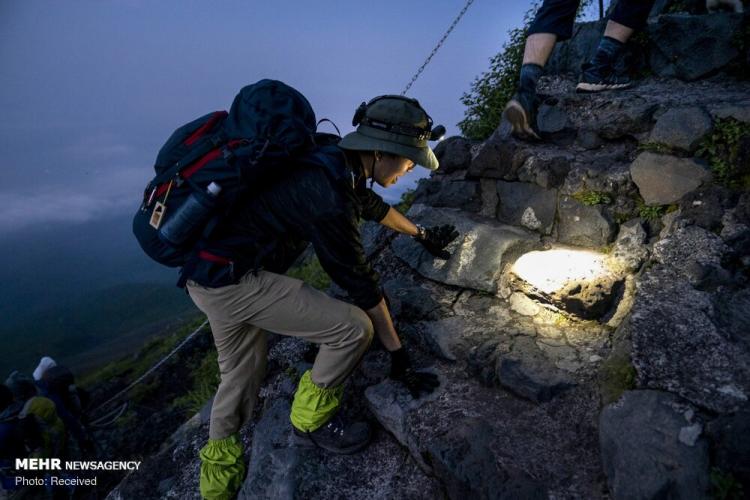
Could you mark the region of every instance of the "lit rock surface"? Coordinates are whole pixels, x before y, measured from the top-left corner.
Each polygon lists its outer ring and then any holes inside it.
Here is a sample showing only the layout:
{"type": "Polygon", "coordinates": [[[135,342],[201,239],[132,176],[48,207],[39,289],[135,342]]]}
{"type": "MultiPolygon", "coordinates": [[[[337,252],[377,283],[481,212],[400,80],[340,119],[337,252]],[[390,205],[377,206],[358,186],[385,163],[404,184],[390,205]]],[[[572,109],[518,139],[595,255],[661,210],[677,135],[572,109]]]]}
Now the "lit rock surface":
{"type": "Polygon", "coordinates": [[[520,257],[511,268],[510,288],[521,292],[529,297],[585,319],[596,319],[602,317],[612,307],[615,296],[620,295],[624,279],[612,269],[605,255],[589,251],[565,248],[556,248],[551,250],[530,252],[520,257]]]}
{"type": "Polygon", "coordinates": [[[446,249],[453,255],[446,261],[434,257],[419,243],[408,236],[400,236],[393,242],[393,248],[396,255],[425,277],[445,283],[495,293],[498,287],[498,282],[504,266],[514,258],[538,245],[538,237],[522,229],[497,223],[490,220],[473,218],[464,213],[454,210],[430,208],[423,205],[414,205],[408,214],[411,219],[426,226],[445,224],[453,224],[460,234],[446,249]]]}

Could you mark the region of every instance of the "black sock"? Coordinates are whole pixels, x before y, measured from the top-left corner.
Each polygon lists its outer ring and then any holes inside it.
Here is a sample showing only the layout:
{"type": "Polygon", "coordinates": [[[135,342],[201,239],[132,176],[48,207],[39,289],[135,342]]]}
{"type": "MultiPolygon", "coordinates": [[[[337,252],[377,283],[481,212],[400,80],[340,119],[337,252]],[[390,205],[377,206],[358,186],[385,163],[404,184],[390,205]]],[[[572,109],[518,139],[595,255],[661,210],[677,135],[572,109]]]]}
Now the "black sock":
{"type": "Polygon", "coordinates": [[[591,60],[591,64],[596,67],[609,68],[613,68],[616,61],[624,45],[625,44],[611,37],[604,36],[601,39],[594,56],[591,60]]]}
{"type": "Polygon", "coordinates": [[[520,73],[519,86],[519,93],[523,93],[529,96],[536,96],[536,91],[537,81],[544,72],[544,68],[539,65],[531,63],[522,65],[520,73]]]}

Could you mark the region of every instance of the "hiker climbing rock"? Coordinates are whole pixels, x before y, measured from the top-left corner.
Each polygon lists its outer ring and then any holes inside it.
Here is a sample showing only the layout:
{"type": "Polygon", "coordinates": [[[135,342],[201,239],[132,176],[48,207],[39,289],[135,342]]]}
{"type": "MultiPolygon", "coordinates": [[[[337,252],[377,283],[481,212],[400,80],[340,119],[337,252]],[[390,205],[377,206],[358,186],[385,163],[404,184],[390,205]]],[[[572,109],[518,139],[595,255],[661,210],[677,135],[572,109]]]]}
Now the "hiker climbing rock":
{"type": "MultiPolygon", "coordinates": [[[[571,38],[579,0],[544,0],[528,30],[517,92],[504,108],[503,116],[510,122],[514,136],[523,139],[540,139],[535,127],[537,100],[537,83],[544,71],[544,67],[556,43],[571,38]]],[[[632,83],[627,76],[618,74],[615,70],[615,65],[624,45],[635,31],[643,27],[655,0],[618,0],[608,21],[603,35],[591,60],[582,65],[580,79],[575,90],[579,92],[595,92],[628,88],[632,83]]]]}
{"type": "MultiPolygon", "coordinates": [[[[439,164],[428,144],[445,130],[436,126],[417,100],[399,96],[381,96],[359,106],[352,121],[357,129],[340,140],[318,135],[318,142],[289,157],[290,131],[300,130],[302,138],[315,133],[315,118],[308,102],[299,93],[280,82],[265,80],[241,90],[223,126],[230,145],[238,130],[254,130],[237,149],[223,154],[240,168],[251,168],[259,181],[206,230],[183,265],[182,276],[193,302],[208,316],[218,353],[221,381],[212,405],[208,443],[201,451],[200,493],[206,498],[225,498],[238,490],[246,470],[238,430],[250,418],[265,373],[267,352],[265,330],[306,339],[320,346],[312,369],[302,375],[291,409],[291,430],[297,442],[339,453],[354,453],[369,444],[371,432],[367,422],[347,422],[339,410],[345,381],[370,345],[374,333],[392,356],[391,378],[400,381],[416,397],[433,391],[439,384],[436,375],[415,371],[396,333],[377,275],[365,257],[359,229],[359,218],[373,220],[416,239],[432,254],[443,259],[450,257],[445,248],[458,234],[452,226],[420,228],[387,204],[366,185],[368,180],[388,188],[417,164],[434,171],[439,164]],[[349,295],[354,304],[336,300],[297,279],[282,275],[310,243],[325,270],[349,295]],[[263,121],[285,124],[275,129],[276,137],[252,146],[254,135],[267,124],[263,121]],[[275,159],[274,169],[262,164],[275,159]]],[[[158,193],[144,202],[143,219],[151,217],[166,192],[153,184],[145,191],[158,193]]],[[[225,179],[203,179],[223,185],[215,199],[219,204],[227,192],[225,179]]],[[[135,230],[150,231],[148,227],[135,221],[135,230]]],[[[139,239],[146,249],[150,240],[142,234],[139,239]]],[[[197,192],[205,198],[203,186],[197,192]]],[[[204,132],[214,125],[201,127],[204,132]]]]}

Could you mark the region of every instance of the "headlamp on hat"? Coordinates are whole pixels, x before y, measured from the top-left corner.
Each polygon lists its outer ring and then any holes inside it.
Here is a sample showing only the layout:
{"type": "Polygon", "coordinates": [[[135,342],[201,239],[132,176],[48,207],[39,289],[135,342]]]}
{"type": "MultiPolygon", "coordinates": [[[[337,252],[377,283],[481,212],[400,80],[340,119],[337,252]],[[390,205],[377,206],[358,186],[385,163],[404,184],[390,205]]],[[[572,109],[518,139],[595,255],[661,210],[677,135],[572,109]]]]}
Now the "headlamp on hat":
{"type": "Polygon", "coordinates": [[[446,132],[444,125],[439,125],[433,128],[433,123],[432,119],[424,110],[416,99],[393,95],[384,95],[374,98],[367,103],[362,102],[355,112],[352,122],[352,126],[364,125],[388,132],[413,137],[419,140],[426,140],[433,141],[442,140],[446,132]],[[416,106],[423,111],[427,120],[427,126],[424,128],[405,123],[390,123],[386,121],[373,119],[367,116],[367,112],[368,108],[378,101],[384,99],[400,99],[416,106]]]}

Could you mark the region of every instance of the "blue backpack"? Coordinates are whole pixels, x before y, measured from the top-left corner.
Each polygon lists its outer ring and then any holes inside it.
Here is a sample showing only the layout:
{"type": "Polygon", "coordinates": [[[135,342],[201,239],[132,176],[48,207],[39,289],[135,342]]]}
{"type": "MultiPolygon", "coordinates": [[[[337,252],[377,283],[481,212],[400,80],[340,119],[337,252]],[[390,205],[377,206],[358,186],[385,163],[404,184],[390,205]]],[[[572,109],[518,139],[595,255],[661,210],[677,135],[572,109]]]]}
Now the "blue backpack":
{"type": "Polygon", "coordinates": [[[133,220],[133,231],[144,252],[155,261],[170,267],[182,267],[193,259],[219,260],[223,258],[201,249],[216,224],[236,203],[239,198],[262,184],[269,175],[277,173],[280,167],[295,163],[288,161],[314,150],[317,124],[314,111],[306,98],[295,89],[279,81],[265,79],[241,89],[229,111],[217,111],[203,116],[175,130],[158,153],[154,167],[156,175],[146,186],[141,205],[133,220]]]}

